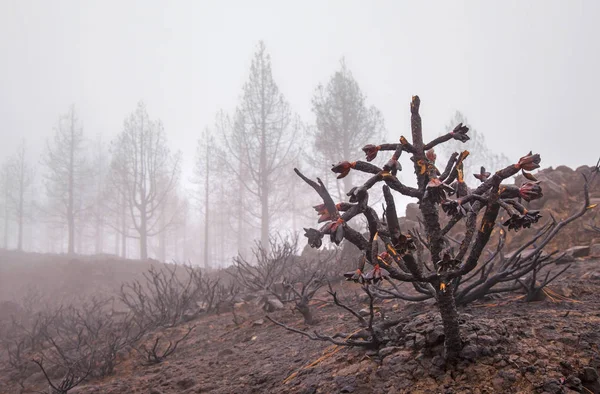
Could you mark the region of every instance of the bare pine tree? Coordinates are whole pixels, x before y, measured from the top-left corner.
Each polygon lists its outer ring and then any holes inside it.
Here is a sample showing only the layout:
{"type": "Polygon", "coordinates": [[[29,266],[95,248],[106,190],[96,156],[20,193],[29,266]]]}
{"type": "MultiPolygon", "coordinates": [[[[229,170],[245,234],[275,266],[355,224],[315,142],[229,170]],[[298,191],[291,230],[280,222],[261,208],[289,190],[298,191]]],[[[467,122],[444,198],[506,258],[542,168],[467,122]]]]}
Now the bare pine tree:
{"type": "Polygon", "coordinates": [[[211,183],[216,180],[216,172],[218,169],[218,158],[215,154],[216,145],[214,136],[210,129],[206,128],[198,141],[195,166],[194,171],[195,178],[194,182],[198,185],[198,199],[200,211],[203,217],[204,228],[203,241],[203,267],[207,269],[210,265],[210,236],[211,232],[210,227],[210,216],[213,203],[212,195],[215,190],[211,190],[211,183]]]}
{"type": "Polygon", "coordinates": [[[25,141],[22,141],[15,154],[10,160],[9,165],[9,176],[12,184],[11,193],[9,193],[9,202],[16,220],[18,229],[17,236],[17,250],[23,250],[23,237],[24,221],[30,212],[26,204],[26,200],[28,192],[34,180],[35,173],[33,167],[28,163],[26,155],[26,146],[25,141]]]}
{"type": "Polygon", "coordinates": [[[53,141],[47,143],[47,151],[43,161],[47,168],[45,176],[47,196],[50,201],[50,214],[66,224],[68,231],[68,253],[74,253],[76,228],[76,220],[82,213],[84,208],[77,208],[76,203],[84,188],[88,172],[83,131],[78,121],[74,106],[71,106],[68,113],[60,117],[56,127],[53,141]]]}
{"type": "Polygon", "coordinates": [[[161,225],[160,216],[160,211],[169,195],[177,187],[180,171],[180,153],[172,154],[168,148],[163,126],[160,121],[150,121],[145,105],[140,101],[135,112],[130,115],[124,122],[124,129],[114,142],[114,147],[112,168],[115,186],[119,189],[119,194],[125,198],[128,210],[128,215],[140,244],[140,258],[148,259],[148,240],[165,230],[166,225],[161,225]]]}
{"type": "MultiPolygon", "coordinates": [[[[343,160],[348,157],[355,157],[361,153],[360,147],[375,139],[383,138],[384,126],[383,117],[378,109],[373,106],[367,107],[366,98],[343,59],[340,63],[340,69],[331,76],[327,86],[319,85],[314,94],[312,101],[312,110],[316,117],[315,148],[322,160],[328,161],[330,165],[343,160]]],[[[344,178],[344,192],[338,190],[340,200],[352,186],[351,174],[344,178]]]]}
{"type": "Polygon", "coordinates": [[[233,124],[226,135],[226,141],[229,155],[232,159],[228,163],[228,169],[238,176],[249,196],[257,200],[261,211],[256,213],[261,225],[261,244],[267,247],[269,243],[269,233],[274,216],[284,208],[289,194],[284,185],[290,180],[283,172],[288,165],[292,163],[295,156],[295,137],[299,128],[299,123],[293,115],[287,102],[273,79],[270,57],[266,52],[264,43],[260,42],[251,64],[249,79],[243,89],[243,98],[236,112],[233,124]],[[247,172],[247,176],[240,176],[240,169],[247,172]]]}
{"type": "Polygon", "coordinates": [[[105,193],[107,186],[107,180],[109,169],[110,160],[107,147],[100,134],[94,144],[94,149],[92,153],[92,172],[91,177],[93,180],[93,186],[90,194],[93,201],[90,218],[93,223],[94,245],[94,249],[96,254],[104,252],[105,236],[105,231],[107,214],[106,205],[104,201],[105,197],[105,193]]]}
{"type": "MultiPolygon", "coordinates": [[[[237,242],[235,254],[245,255],[249,250],[251,240],[247,239],[248,230],[260,227],[256,219],[260,219],[260,206],[256,202],[255,196],[246,190],[245,181],[250,175],[244,162],[240,160],[234,163],[229,162],[222,148],[218,154],[216,170],[227,171],[229,177],[231,172],[230,168],[237,164],[237,170],[234,174],[234,180],[226,185],[221,185],[215,192],[223,192],[217,197],[225,202],[235,210],[234,214],[227,217],[227,226],[236,237],[237,242]]],[[[218,146],[226,146],[225,150],[243,152],[245,148],[242,140],[231,139],[230,141],[222,141],[229,135],[239,132],[243,132],[244,126],[241,116],[237,117],[238,122],[231,122],[227,115],[222,111],[216,116],[215,135],[215,141],[218,146]]],[[[213,147],[213,156],[215,150],[213,147]]]]}

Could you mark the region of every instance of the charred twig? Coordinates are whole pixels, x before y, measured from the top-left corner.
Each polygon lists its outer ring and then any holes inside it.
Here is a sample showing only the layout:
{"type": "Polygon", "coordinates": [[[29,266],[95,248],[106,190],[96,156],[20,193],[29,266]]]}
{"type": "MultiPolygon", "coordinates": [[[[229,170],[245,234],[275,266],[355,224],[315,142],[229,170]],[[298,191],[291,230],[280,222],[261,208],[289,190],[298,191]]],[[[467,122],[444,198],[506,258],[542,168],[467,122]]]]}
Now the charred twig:
{"type": "Polygon", "coordinates": [[[139,326],[144,327],[174,327],[189,319],[190,312],[194,316],[198,315],[201,309],[206,313],[213,312],[216,308],[219,300],[217,291],[219,284],[219,280],[214,280],[210,278],[197,267],[184,266],[185,273],[180,274],[176,265],[165,265],[164,269],[158,270],[152,266],[144,275],[145,282],[135,281],[123,284],[118,297],[132,312],[139,326]],[[199,308],[200,303],[204,308],[199,308]]]}
{"type": "Polygon", "coordinates": [[[367,322],[360,314],[341,302],[337,296],[337,293],[332,289],[330,282],[329,284],[329,293],[333,298],[334,303],[339,307],[346,310],[358,319],[359,323],[362,327],[366,327],[368,326],[367,322]]]}
{"type": "Polygon", "coordinates": [[[364,329],[349,335],[341,333],[334,334],[334,336],[324,335],[316,331],[310,332],[294,328],[277,321],[270,316],[266,316],[271,322],[292,332],[300,334],[305,336],[312,340],[325,341],[340,346],[346,346],[370,348],[377,348],[382,343],[386,341],[382,336],[382,329],[394,323],[386,322],[382,323],[382,327],[374,326],[375,312],[374,301],[374,297],[370,290],[368,285],[364,285],[363,289],[369,297],[369,318],[367,322],[361,315],[342,303],[338,300],[335,292],[330,291],[334,299],[335,304],[348,311],[358,318],[364,329]],[[342,341],[336,338],[344,338],[342,341]]]}
{"type": "Polygon", "coordinates": [[[305,336],[312,340],[319,341],[325,341],[340,346],[348,346],[365,347],[367,348],[374,347],[374,344],[368,341],[360,340],[349,338],[345,340],[338,340],[332,336],[320,334],[316,331],[312,333],[294,328],[279,322],[267,315],[266,318],[273,323],[292,332],[300,334],[305,336]]]}
{"type": "Polygon", "coordinates": [[[72,389],[84,382],[89,377],[92,370],[92,364],[89,359],[84,365],[81,365],[82,360],[77,360],[68,366],[67,369],[59,383],[54,383],[48,374],[43,364],[43,359],[33,359],[32,361],[39,367],[51,388],[53,389],[55,394],[66,394],[72,389]]]}
{"type": "Polygon", "coordinates": [[[150,348],[146,347],[145,344],[140,347],[140,350],[136,349],[141,354],[145,355],[145,362],[141,365],[147,366],[157,364],[162,362],[166,358],[174,353],[177,349],[179,344],[189,336],[189,335],[196,326],[191,326],[187,331],[182,337],[174,342],[169,341],[167,347],[161,350],[160,349],[159,345],[161,337],[157,336],[152,347],[150,348]]]}
{"type": "Polygon", "coordinates": [[[297,237],[290,240],[270,238],[269,250],[257,243],[255,247],[252,251],[255,265],[242,256],[237,256],[234,260],[234,265],[236,270],[234,277],[240,287],[246,291],[252,293],[257,293],[265,296],[269,294],[273,295],[283,303],[291,301],[289,288],[283,284],[284,277],[293,267],[294,254],[297,247],[297,237]]]}

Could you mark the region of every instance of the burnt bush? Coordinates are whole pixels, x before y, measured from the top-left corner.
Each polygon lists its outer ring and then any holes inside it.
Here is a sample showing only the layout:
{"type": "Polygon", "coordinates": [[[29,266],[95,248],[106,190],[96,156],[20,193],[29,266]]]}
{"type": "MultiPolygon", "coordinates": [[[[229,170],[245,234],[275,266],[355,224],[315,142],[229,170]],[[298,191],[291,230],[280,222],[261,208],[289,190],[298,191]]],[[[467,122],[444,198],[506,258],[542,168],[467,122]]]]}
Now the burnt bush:
{"type": "Polygon", "coordinates": [[[295,252],[297,248],[297,238],[285,239],[279,237],[272,238],[268,249],[257,243],[253,251],[253,260],[248,260],[241,256],[234,258],[234,278],[241,288],[247,293],[258,297],[264,309],[268,312],[276,308],[272,305],[294,304],[294,309],[302,314],[307,324],[314,324],[314,318],[310,305],[311,301],[319,290],[330,280],[335,279],[338,275],[334,268],[337,255],[336,250],[319,253],[307,253],[302,256],[297,256],[295,252]]]}
{"type": "Polygon", "coordinates": [[[234,290],[221,287],[219,279],[214,279],[205,274],[199,267],[183,266],[183,271],[175,265],[166,265],[164,269],[150,268],[144,275],[144,280],[130,282],[122,285],[119,295],[120,301],[127,306],[133,315],[138,325],[151,328],[164,327],[173,327],[197,317],[202,313],[208,313],[215,312],[222,303],[229,297],[234,290]]]}

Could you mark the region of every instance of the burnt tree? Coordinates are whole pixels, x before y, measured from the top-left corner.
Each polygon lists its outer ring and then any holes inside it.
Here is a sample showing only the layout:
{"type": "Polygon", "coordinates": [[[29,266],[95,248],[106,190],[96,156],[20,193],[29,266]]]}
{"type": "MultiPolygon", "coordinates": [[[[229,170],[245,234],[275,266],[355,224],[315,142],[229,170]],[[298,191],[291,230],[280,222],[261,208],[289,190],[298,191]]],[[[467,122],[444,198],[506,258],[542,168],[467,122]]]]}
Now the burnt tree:
{"type": "Polygon", "coordinates": [[[23,249],[24,221],[29,218],[27,214],[27,198],[34,180],[35,174],[34,169],[28,162],[26,152],[26,145],[24,139],[9,163],[9,172],[12,184],[12,193],[8,193],[10,197],[8,201],[11,205],[17,225],[17,250],[22,251],[23,249]]]}
{"type": "Polygon", "coordinates": [[[271,60],[264,43],[260,42],[251,64],[248,81],[244,84],[242,98],[232,120],[225,122],[223,126],[226,150],[228,160],[223,163],[229,172],[233,174],[247,193],[246,200],[251,200],[253,204],[245,204],[248,213],[260,222],[260,241],[263,248],[268,248],[270,244],[270,233],[278,213],[284,210],[289,202],[288,178],[284,173],[284,169],[294,161],[297,154],[297,145],[296,141],[300,128],[299,118],[292,113],[288,103],[279,89],[272,75],[271,60]],[[254,202],[260,209],[254,210],[254,202]]]}
{"type": "MultiPolygon", "coordinates": [[[[353,169],[373,175],[363,184],[348,191],[349,202],[335,203],[321,180],[314,181],[306,177],[296,168],[295,172],[319,194],[324,203],[314,207],[320,216],[319,222],[327,222],[319,229],[305,229],[310,247],[320,248],[324,234],[338,245],[345,239],[358,247],[362,252],[358,269],[345,275],[347,279],[368,284],[375,292],[377,284],[385,280],[411,283],[420,296],[412,301],[435,298],[443,322],[445,338],[445,357],[450,360],[456,358],[462,348],[457,307],[457,299],[465,303],[486,293],[512,290],[510,286],[493,288],[506,282],[520,283],[516,280],[530,273],[536,274],[542,267],[555,262],[551,256],[543,256],[541,250],[565,225],[582,216],[593,207],[590,203],[587,178],[584,187],[585,200],[582,208],[566,220],[547,224],[528,244],[536,246],[530,257],[521,257],[522,248],[510,258],[501,260],[500,267],[492,271],[494,257],[478,265],[490,240],[501,210],[507,211],[509,219],[503,223],[510,231],[529,227],[541,218],[539,211],[528,210],[519,201],[530,201],[543,195],[538,181],[529,172],[539,167],[540,155],[529,153],[516,162],[492,174],[483,169],[475,176],[481,184],[473,190],[465,184],[463,164],[470,152],[454,153],[440,172],[435,164],[436,156],[433,150],[437,145],[453,140],[465,142],[469,139],[467,127],[459,123],[452,131],[427,143],[423,139],[419,96],[413,96],[410,106],[412,143],[402,135],[399,143],[367,145],[363,148],[367,161],[341,162],[331,168],[341,179],[353,169]],[[423,222],[424,237],[416,232],[403,231],[400,227],[391,190],[418,200],[423,222]],[[410,154],[417,180],[416,188],[405,185],[395,176],[401,169],[399,159],[403,153],[410,154]],[[386,206],[382,219],[369,204],[369,190],[379,182],[384,182],[383,190],[386,206]],[[455,252],[447,233],[460,221],[465,221],[466,231],[455,252]],[[368,224],[369,233],[366,237],[348,225],[349,220],[363,214],[368,224]],[[394,151],[392,158],[381,168],[370,163],[380,151],[394,151]],[[501,183],[521,171],[529,181],[519,187],[501,183]],[[419,242],[426,249],[424,254],[417,249],[419,242]],[[372,268],[365,271],[367,262],[372,268]],[[457,292],[462,281],[464,288],[457,292]],[[445,221],[442,212],[449,217],[445,221]]],[[[497,251],[504,245],[500,239],[497,251]]]]}
{"type": "MultiPolygon", "coordinates": [[[[316,126],[314,134],[316,152],[328,161],[333,158],[337,159],[350,157],[360,152],[360,147],[372,139],[380,138],[384,130],[384,121],[379,110],[373,106],[367,106],[366,97],[342,58],[340,62],[340,67],[331,77],[326,86],[319,85],[314,94],[312,101],[312,110],[316,118],[316,126]]],[[[343,179],[345,188],[350,189],[352,184],[351,175],[343,179]]],[[[341,200],[342,194],[338,186],[338,192],[341,200]]]]}
{"type": "Polygon", "coordinates": [[[173,154],[169,149],[166,136],[162,122],[150,120],[144,103],[140,101],[135,111],[125,120],[123,130],[113,142],[113,156],[111,166],[113,183],[119,195],[123,197],[128,213],[128,220],[132,225],[140,246],[140,259],[148,259],[148,247],[149,239],[164,232],[167,226],[171,224],[173,216],[166,220],[160,221],[160,215],[165,203],[176,189],[179,181],[181,157],[180,153],[173,154]]]}
{"type": "Polygon", "coordinates": [[[59,220],[60,223],[65,223],[68,230],[68,253],[72,255],[75,251],[75,238],[79,236],[80,229],[76,227],[86,207],[77,207],[77,201],[81,200],[89,175],[83,130],[76,114],[74,106],[70,107],[68,114],[61,116],[55,129],[55,134],[52,142],[47,141],[47,149],[43,161],[47,168],[45,175],[46,191],[49,202],[49,214],[59,220]]]}

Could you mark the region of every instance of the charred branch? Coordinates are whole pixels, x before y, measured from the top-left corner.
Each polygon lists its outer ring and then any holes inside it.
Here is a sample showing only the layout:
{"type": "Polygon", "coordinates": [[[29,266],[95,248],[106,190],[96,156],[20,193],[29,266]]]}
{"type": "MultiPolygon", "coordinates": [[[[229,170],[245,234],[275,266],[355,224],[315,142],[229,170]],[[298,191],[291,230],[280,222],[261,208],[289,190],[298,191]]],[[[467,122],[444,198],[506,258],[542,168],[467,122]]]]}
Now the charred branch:
{"type": "Polygon", "coordinates": [[[176,351],[180,343],[186,339],[195,327],[196,326],[191,326],[184,335],[174,342],[170,341],[166,347],[162,346],[162,350],[160,344],[161,337],[157,336],[152,347],[147,347],[145,344],[141,345],[139,349],[136,349],[139,353],[143,355],[145,360],[143,364],[145,366],[154,365],[162,362],[176,351]]]}

